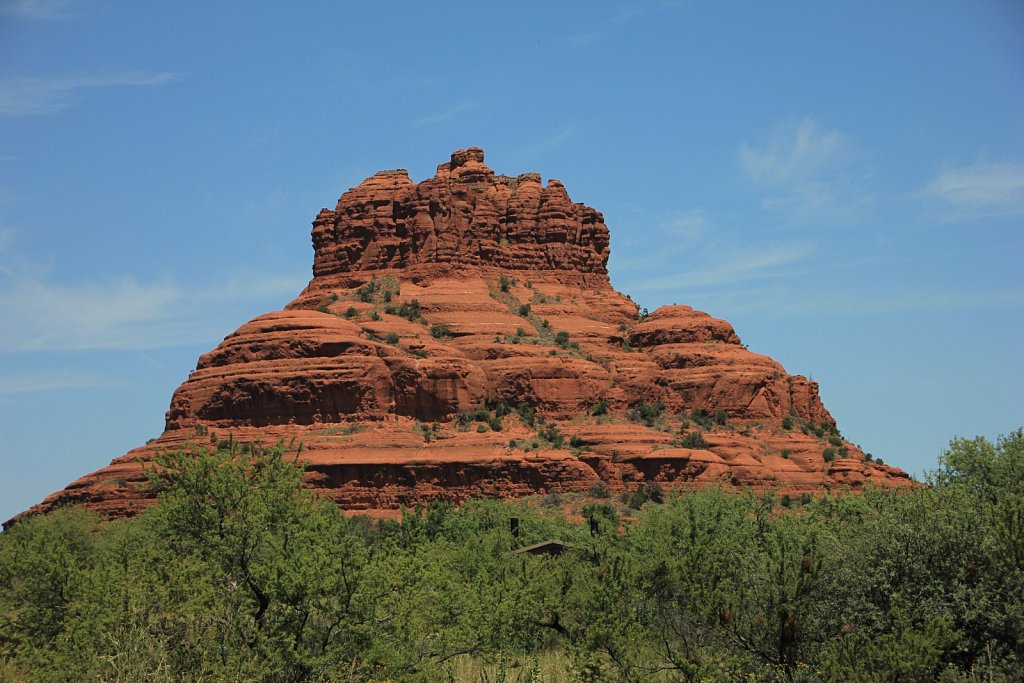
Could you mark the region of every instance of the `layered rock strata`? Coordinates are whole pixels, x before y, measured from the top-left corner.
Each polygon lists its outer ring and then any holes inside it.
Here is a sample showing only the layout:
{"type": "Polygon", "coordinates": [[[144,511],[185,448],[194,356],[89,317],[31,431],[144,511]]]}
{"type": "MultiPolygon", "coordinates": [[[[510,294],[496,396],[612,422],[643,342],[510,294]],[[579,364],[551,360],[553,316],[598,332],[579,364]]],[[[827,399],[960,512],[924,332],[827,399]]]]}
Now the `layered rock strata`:
{"type": "Polygon", "coordinates": [[[611,287],[608,276],[609,234],[601,212],[571,201],[562,183],[535,175],[500,176],[485,165],[482,149],[455,151],[434,177],[417,184],[403,171],[382,171],[342,195],[334,210],[322,209],[313,222],[313,280],[285,310],[264,314],[245,324],[204,356],[173,396],[163,435],[45,499],[33,512],[77,502],[114,516],[130,515],[150,503],[141,466],[163,450],[233,442],[272,444],[283,438],[302,441],[308,484],[347,510],[377,512],[443,499],[459,502],[474,496],[515,497],[538,493],[593,490],[600,481],[613,493],[653,480],[668,488],[706,485],[753,486],[795,495],[842,487],[911,485],[905,472],[874,462],[840,435],[813,382],[746,348],[729,323],[685,306],[666,306],[642,317],[634,303],[611,287]]]}

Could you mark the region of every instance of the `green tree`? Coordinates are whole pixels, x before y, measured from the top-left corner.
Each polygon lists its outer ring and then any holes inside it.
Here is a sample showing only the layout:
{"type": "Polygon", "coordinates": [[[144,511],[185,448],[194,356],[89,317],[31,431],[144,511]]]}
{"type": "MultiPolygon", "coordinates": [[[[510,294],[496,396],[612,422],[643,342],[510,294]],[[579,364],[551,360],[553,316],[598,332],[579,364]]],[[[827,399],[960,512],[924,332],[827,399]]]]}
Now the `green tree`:
{"type": "Polygon", "coordinates": [[[154,533],[184,572],[184,582],[194,590],[200,623],[192,625],[192,633],[217,632],[220,652],[195,641],[199,659],[217,658],[217,664],[255,678],[302,678],[352,659],[361,648],[363,607],[356,597],[368,551],[332,503],[316,498],[302,486],[303,469],[298,464],[298,453],[279,445],[245,457],[236,449],[214,452],[177,452],[161,458],[152,479],[162,492],[151,515],[154,533]]]}
{"type": "Polygon", "coordinates": [[[963,487],[988,500],[994,500],[1008,494],[1024,496],[1024,429],[1019,429],[1005,436],[1000,436],[994,444],[984,437],[971,439],[957,438],[952,441],[949,448],[940,457],[940,469],[930,474],[930,482],[939,487],[963,487]]]}
{"type": "Polygon", "coordinates": [[[922,624],[915,625],[903,610],[896,608],[891,616],[892,626],[881,634],[861,632],[843,636],[831,642],[820,658],[821,668],[827,681],[838,683],[915,682],[925,683],[939,679],[943,670],[943,655],[956,638],[949,621],[933,616],[927,617],[922,624]]]}
{"type": "Polygon", "coordinates": [[[47,669],[74,614],[75,604],[81,595],[85,577],[97,561],[97,545],[100,539],[98,515],[74,508],[63,508],[45,516],[37,515],[21,520],[3,534],[0,546],[0,645],[2,652],[20,658],[31,666],[47,669]]]}

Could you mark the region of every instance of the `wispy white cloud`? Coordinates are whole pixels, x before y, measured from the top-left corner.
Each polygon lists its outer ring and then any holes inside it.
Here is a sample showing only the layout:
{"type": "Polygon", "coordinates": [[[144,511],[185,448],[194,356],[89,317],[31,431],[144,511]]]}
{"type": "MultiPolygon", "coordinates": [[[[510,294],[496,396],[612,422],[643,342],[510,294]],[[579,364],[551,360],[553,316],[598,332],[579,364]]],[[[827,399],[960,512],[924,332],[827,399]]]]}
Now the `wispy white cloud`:
{"type": "Polygon", "coordinates": [[[658,269],[668,269],[685,254],[689,263],[695,258],[711,260],[718,244],[724,239],[721,233],[711,240],[712,222],[707,212],[702,209],[691,209],[681,213],[648,218],[644,209],[640,208],[633,220],[639,226],[633,230],[626,229],[614,234],[614,247],[612,251],[615,270],[651,272],[658,269]],[[641,229],[639,225],[650,226],[655,230],[641,229]]]}
{"type": "Polygon", "coordinates": [[[968,209],[1024,211],[1024,166],[1010,163],[978,164],[945,170],[924,189],[927,194],[940,198],[952,205],[968,209]]]}
{"type": "Polygon", "coordinates": [[[767,286],[710,290],[696,297],[703,307],[733,315],[762,315],[776,317],[831,317],[904,315],[926,312],[953,312],[966,310],[993,309],[1024,306],[1024,290],[1008,291],[956,291],[948,289],[904,289],[896,296],[879,296],[862,291],[846,290],[794,288],[786,283],[778,283],[767,286]]]}
{"type": "MultiPolygon", "coordinates": [[[[651,6],[632,5],[619,7],[613,15],[603,20],[592,24],[564,37],[562,41],[572,48],[579,48],[596,43],[612,34],[616,27],[646,12],[651,6]]],[[[663,6],[653,6],[657,10],[663,6]]]]}
{"type": "Polygon", "coordinates": [[[589,32],[570,35],[565,37],[564,40],[570,47],[581,47],[596,42],[605,36],[607,32],[600,30],[597,30],[589,32]]]}
{"type": "Polygon", "coordinates": [[[168,72],[132,72],[99,76],[84,76],[64,78],[8,78],[0,79],[0,115],[11,116],[22,116],[54,114],[72,105],[75,101],[75,94],[80,91],[98,88],[136,86],[153,86],[162,85],[175,78],[176,74],[168,72]]]}
{"type": "Polygon", "coordinates": [[[13,228],[6,226],[0,224],[0,252],[3,252],[14,240],[17,233],[13,228]]]}
{"type": "Polygon", "coordinates": [[[414,91],[440,87],[440,79],[433,75],[408,76],[402,75],[398,75],[393,78],[394,87],[398,89],[414,91]]]}
{"type": "Polygon", "coordinates": [[[691,244],[706,236],[710,229],[711,223],[707,213],[700,209],[692,209],[684,213],[669,218],[661,222],[661,231],[670,235],[683,244],[691,244]]]}
{"type": "Polygon", "coordinates": [[[0,14],[28,19],[49,20],[70,18],[71,14],[70,10],[76,4],[75,0],[6,0],[0,3],[0,14]]]}
{"type": "Polygon", "coordinates": [[[837,131],[823,131],[812,117],[806,117],[793,129],[778,128],[767,142],[758,147],[742,144],[740,148],[740,159],[744,169],[754,181],[770,185],[783,184],[815,178],[820,172],[828,170],[838,162],[845,162],[850,144],[848,137],[837,131]]]}
{"type": "Polygon", "coordinates": [[[812,222],[848,222],[873,201],[863,184],[870,170],[858,164],[861,154],[850,137],[840,131],[823,129],[812,117],[805,117],[798,125],[778,127],[770,138],[758,146],[741,143],[738,154],[741,167],[748,177],[765,195],[762,201],[763,208],[783,214],[790,223],[801,224],[812,222]]]}
{"type": "Polygon", "coordinates": [[[524,145],[515,156],[518,158],[528,158],[548,151],[557,147],[576,136],[579,129],[577,124],[573,123],[567,123],[551,134],[534,142],[524,145]]]}
{"type": "Polygon", "coordinates": [[[189,296],[197,296],[202,304],[218,304],[239,301],[287,296],[289,300],[298,295],[308,282],[308,275],[280,275],[254,274],[250,272],[238,272],[219,283],[191,292],[189,296]]]}
{"type": "Polygon", "coordinates": [[[413,124],[419,126],[433,125],[446,122],[455,118],[467,112],[477,108],[481,105],[478,100],[470,98],[453,104],[445,109],[439,112],[414,119],[413,124]]]}
{"type": "Polygon", "coordinates": [[[714,259],[701,258],[711,264],[669,275],[654,277],[632,281],[629,285],[630,291],[650,291],[654,290],[729,285],[735,285],[753,280],[782,277],[791,274],[794,267],[813,253],[813,248],[804,244],[790,244],[770,247],[755,251],[745,251],[733,250],[725,252],[726,256],[714,259]]]}
{"type": "Polygon", "coordinates": [[[127,277],[97,282],[64,283],[54,282],[48,273],[0,267],[0,350],[7,352],[102,349],[145,349],[174,347],[225,334],[223,317],[231,305],[247,301],[274,300],[279,306],[300,291],[307,279],[299,276],[252,276],[242,273],[207,287],[186,287],[170,279],[146,283],[127,277]]]}
{"type": "Polygon", "coordinates": [[[20,372],[0,376],[0,396],[32,392],[99,387],[105,382],[99,374],[68,369],[63,371],[59,370],[20,372]]]}

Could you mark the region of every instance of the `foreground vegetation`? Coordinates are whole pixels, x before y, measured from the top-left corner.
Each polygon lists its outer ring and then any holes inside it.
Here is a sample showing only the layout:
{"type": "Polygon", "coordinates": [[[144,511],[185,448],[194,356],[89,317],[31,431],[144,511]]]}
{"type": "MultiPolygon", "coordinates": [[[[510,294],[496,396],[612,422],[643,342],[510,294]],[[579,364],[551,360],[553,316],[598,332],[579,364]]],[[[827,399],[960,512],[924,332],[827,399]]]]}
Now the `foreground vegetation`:
{"type": "Polygon", "coordinates": [[[302,488],[295,453],[279,446],[253,458],[231,450],[166,457],[159,504],[134,520],[109,523],[76,508],[24,520],[0,536],[0,679],[42,681],[314,680],[319,681],[696,681],[700,680],[839,681],[1024,680],[1024,432],[1017,431],[993,444],[983,439],[953,441],[928,487],[896,495],[880,491],[821,497],[795,510],[779,509],[772,497],[708,489],[646,504],[625,524],[615,506],[600,499],[583,509],[593,523],[573,524],[557,513],[521,504],[477,500],[456,511],[444,503],[405,513],[399,523],[346,517],[302,488]],[[554,537],[570,545],[559,557],[516,553],[512,550],[554,537]],[[519,519],[518,538],[509,530],[512,517],[519,519]]]}

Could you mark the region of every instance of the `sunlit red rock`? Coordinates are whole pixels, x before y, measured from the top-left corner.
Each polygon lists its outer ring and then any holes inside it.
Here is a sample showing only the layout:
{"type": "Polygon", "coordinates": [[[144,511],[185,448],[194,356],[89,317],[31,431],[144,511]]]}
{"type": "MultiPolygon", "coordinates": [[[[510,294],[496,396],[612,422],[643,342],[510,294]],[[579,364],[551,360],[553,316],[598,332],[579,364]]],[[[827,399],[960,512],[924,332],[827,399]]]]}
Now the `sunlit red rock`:
{"type": "Polygon", "coordinates": [[[439,499],[461,501],[474,496],[514,497],[556,491],[584,491],[603,480],[611,491],[630,490],[645,479],[678,488],[706,485],[751,486],[795,494],[866,485],[910,486],[905,472],[869,461],[859,449],[834,434],[834,420],[819,400],[817,384],[746,348],[730,324],[687,306],[666,306],[642,318],[635,303],[612,288],[608,276],[609,234],[599,211],[572,201],[562,183],[531,174],[500,176],[485,165],[482,149],[455,151],[434,177],[417,184],[403,171],[382,171],[342,195],[334,210],[322,209],[313,222],[314,276],[303,292],[283,310],[264,314],[246,324],[205,355],[172,397],[163,435],[45,499],[33,512],[75,502],[114,516],[132,515],[152,500],[142,488],[143,465],[162,450],[233,442],[273,444],[281,439],[301,441],[309,485],[348,510],[383,511],[439,499]],[[500,405],[531,407],[538,421],[531,427],[514,411],[495,422],[460,422],[459,414],[500,405]],[[635,420],[641,404],[664,406],[651,427],[635,420]],[[537,436],[551,422],[566,439],[561,445],[537,436]],[[685,439],[698,432],[705,444],[688,448],[685,439]]]}

